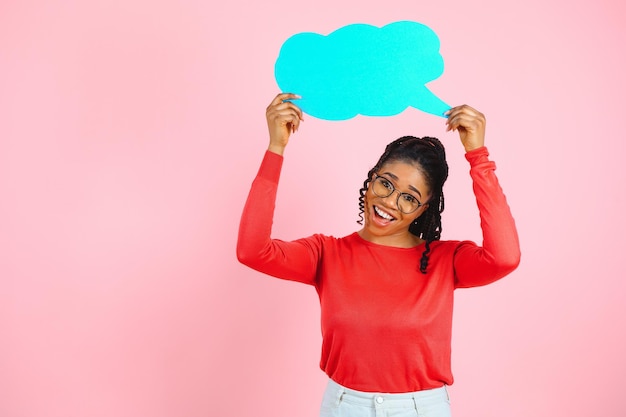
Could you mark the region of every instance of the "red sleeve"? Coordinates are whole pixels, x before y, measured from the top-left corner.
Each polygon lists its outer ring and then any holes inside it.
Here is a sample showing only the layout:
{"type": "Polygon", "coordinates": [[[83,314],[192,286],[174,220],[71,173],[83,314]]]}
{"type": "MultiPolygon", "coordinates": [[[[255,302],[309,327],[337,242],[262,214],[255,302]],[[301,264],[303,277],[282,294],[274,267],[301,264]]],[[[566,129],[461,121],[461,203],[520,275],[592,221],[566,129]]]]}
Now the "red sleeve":
{"type": "Polygon", "coordinates": [[[483,243],[481,247],[471,242],[462,242],[456,250],[454,261],[456,287],[470,287],[484,285],[503,277],[516,269],[520,261],[520,252],[519,241],[515,223],[506,200],[495,173],[496,166],[494,162],[487,159],[489,154],[486,146],[466,153],[466,158],[470,163],[470,172],[473,182],[473,187],[480,215],[483,243]]]}
{"type": "Polygon", "coordinates": [[[271,238],[274,211],[278,184],[283,161],[283,157],[267,150],[257,175],[253,182],[241,217],[237,245],[237,257],[240,262],[256,270],[279,278],[297,281],[313,285],[315,282],[317,265],[321,250],[321,236],[315,236],[290,242],[271,238]]]}

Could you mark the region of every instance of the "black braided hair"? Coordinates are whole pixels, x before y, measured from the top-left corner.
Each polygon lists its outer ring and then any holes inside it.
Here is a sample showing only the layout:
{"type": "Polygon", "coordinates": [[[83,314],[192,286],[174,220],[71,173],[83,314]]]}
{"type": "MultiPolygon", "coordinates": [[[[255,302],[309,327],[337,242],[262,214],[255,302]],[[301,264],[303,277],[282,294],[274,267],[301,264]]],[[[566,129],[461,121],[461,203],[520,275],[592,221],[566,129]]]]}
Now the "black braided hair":
{"type": "Polygon", "coordinates": [[[374,173],[380,170],[383,165],[389,162],[402,162],[414,164],[424,176],[431,191],[431,196],[427,210],[414,221],[409,227],[409,231],[425,241],[425,248],[420,261],[420,271],[425,274],[427,269],[430,251],[430,242],[440,240],[442,228],[441,221],[441,214],[444,209],[444,202],[443,187],[448,175],[448,166],[446,160],[444,147],[438,139],[433,137],[426,137],[420,138],[412,136],[404,136],[388,144],[377,163],[369,172],[360,190],[359,205],[359,218],[358,223],[362,225],[364,217],[365,197],[369,184],[374,173]]]}

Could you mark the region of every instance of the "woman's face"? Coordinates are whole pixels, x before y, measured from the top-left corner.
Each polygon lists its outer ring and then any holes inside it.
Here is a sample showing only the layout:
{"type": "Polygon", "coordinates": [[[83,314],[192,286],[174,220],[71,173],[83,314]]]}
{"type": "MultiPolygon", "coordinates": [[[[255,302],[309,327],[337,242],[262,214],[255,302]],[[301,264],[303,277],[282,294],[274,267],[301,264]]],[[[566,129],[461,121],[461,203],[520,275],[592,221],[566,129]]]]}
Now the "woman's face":
{"type": "Polygon", "coordinates": [[[409,232],[409,225],[426,210],[431,191],[423,174],[414,164],[403,162],[395,161],[384,164],[371,180],[364,201],[364,227],[361,233],[362,237],[373,242],[393,246],[413,246],[416,237],[409,232]],[[407,214],[401,211],[398,206],[398,198],[410,199],[411,195],[422,204],[416,211],[407,214]],[[396,190],[386,197],[379,197],[373,190],[375,176],[384,178],[387,186],[396,190]],[[401,192],[409,195],[400,196],[401,192]]]}

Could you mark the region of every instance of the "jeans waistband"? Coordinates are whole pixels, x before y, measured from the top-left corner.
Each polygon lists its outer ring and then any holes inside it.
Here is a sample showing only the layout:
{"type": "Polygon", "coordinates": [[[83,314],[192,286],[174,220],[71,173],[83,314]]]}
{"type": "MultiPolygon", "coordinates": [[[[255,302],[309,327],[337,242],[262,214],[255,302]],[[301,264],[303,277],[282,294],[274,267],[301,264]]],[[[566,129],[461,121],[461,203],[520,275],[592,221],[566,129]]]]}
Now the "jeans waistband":
{"type": "Polygon", "coordinates": [[[445,385],[439,388],[418,391],[405,393],[386,393],[364,392],[347,388],[330,379],[327,389],[336,400],[337,404],[343,401],[362,406],[374,408],[409,407],[415,406],[420,407],[426,406],[443,401],[449,401],[449,396],[445,385]]]}

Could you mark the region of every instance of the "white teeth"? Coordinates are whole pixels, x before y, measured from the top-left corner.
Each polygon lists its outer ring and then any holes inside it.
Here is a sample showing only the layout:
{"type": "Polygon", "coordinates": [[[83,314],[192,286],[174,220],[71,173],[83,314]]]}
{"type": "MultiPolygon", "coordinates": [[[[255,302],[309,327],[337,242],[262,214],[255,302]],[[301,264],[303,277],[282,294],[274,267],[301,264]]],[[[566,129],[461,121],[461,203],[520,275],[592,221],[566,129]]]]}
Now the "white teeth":
{"type": "Polygon", "coordinates": [[[386,213],[382,211],[377,207],[374,207],[374,209],[378,215],[384,218],[385,219],[389,220],[393,220],[393,217],[386,213]]]}

